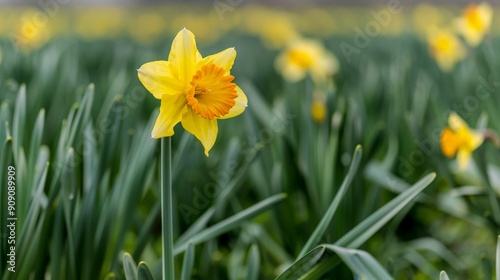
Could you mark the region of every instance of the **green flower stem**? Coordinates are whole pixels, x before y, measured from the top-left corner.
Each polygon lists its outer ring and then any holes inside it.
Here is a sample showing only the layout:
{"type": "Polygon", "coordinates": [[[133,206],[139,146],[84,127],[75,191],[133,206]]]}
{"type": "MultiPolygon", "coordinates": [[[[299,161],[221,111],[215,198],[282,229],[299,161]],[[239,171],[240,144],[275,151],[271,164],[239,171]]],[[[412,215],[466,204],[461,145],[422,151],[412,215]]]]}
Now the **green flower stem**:
{"type": "Polygon", "coordinates": [[[172,187],[172,168],[171,137],[161,138],[161,207],[162,229],[162,249],[163,253],[162,260],[162,279],[167,280],[175,280],[173,247],[173,215],[172,194],[173,196],[172,187]]]}

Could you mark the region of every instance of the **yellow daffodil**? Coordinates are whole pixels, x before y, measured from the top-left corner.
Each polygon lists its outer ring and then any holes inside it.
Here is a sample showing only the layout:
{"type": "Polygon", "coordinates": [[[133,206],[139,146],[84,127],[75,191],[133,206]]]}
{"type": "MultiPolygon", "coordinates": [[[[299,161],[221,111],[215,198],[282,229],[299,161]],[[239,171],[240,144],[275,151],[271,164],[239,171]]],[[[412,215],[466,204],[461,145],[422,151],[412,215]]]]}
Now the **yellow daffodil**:
{"type": "Polygon", "coordinates": [[[321,82],[326,80],[337,72],[339,67],[339,63],[334,55],[325,49],[319,41],[307,39],[300,39],[292,41],[290,44],[278,57],[275,63],[276,68],[282,73],[285,78],[291,82],[296,82],[304,78],[308,72],[310,73],[312,78],[317,82],[321,82]]]}
{"type": "Polygon", "coordinates": [[[285,47],[284,46],[289,42],[299,37],[299,35],[295,27],[294,22],[290,16],[290,13],[276,11],[260,6],[249,6],[246,10],[242,23],[246,28],[249,33],[259,36],[266,46],[273,49],[285,47]]]}
{"type": "Polygon", "coordinates": [[[480,133],[469,128],[463,119],[458,114],[454,113],[449,114],[448,125],[442,132],[440,136],[440,142],[442,151],[445,156],[450,157],[457,156],[458,165],[461,170],[466,168],[471,157],[471,153],[481,145],[484,140],[484,136],[480,133]]]}
{"type": "Polygon", "coordinates": [[[217,120],[234,117],[242,113],[247,106],[247,97],[239,87],[233,82],[234,77],[229,73],[236,56],[235,48],[229,48],[216,54],[203,58],[197,49],[194,34],[187,29],[183,29],[174,38],[169,56],[167,61],[155,61],[144,64],[138,70],[138,77],[147,90],[156,98],[161,100],[160,112],[152,131],[152,138],[171,137],[174,133],[174,126],[180,122],[185,129],[196,137],[202,143],[206,156],[214,145],[218,132],[217,120]]]}
{"type": "Polygon", "coordinates": [[[456,63],[464,58],[466,53],[464,48],[455,34],[444,30],[435,30],[431,32],[428,39],[429,51],[436,61],[438,65],[443,71],[447,71],[451,70],[456,63]]]}
{"type": "Polygon", "coordinates": [[[437,26],[442,26],[446,24],[450,20],[453,18],[453,14],[448,15],[447,12],[449,12],[448,10],[440,8],[438,6],[427,3],[420,3],[415,6],[413,10],[413,19],[414,29],[421,34],[424,35],[428,34],[431,31],[437,26]]]}
{"type": "Polygon", "coordinates": [[[473,3],[466,7],[463,12],[462,17],[457,20],[457,28],[459,32],[469,44],[473,46],[477,46],[481,42],[485,35],[489,30],[491,25],[493,14],[492,6],[485,2],[478,5],[473,3]]]}
{"type": "Polygon", "coordinates": [[[129,34],[138,42],[146,44],[150,44],[160,37],[165,31],[165,26],[167,26],[165,17],[161,15],[158,11],[151,9],[152,10],[143,10],[137,15],[135,17],[134,21],[130,23],[129,30],[129,34]]]}
{"type": "Polygon", "coordinates": [[[311,107],[311,115],[314,121],[318,123],[322,123],[325,119],[326,115],[326,107],[324,103],[320,101],[316,100],[313,100],[311,107]]]}
{"type": "Polygon", "coordinates": [[[325,119],[327,115],[326,98],[325,94],[322,92],[318,90],[317,90],[313,93],[313,97],[311,105],[311,116],[314,121],[318,123],[322,123],[325,119]]]}

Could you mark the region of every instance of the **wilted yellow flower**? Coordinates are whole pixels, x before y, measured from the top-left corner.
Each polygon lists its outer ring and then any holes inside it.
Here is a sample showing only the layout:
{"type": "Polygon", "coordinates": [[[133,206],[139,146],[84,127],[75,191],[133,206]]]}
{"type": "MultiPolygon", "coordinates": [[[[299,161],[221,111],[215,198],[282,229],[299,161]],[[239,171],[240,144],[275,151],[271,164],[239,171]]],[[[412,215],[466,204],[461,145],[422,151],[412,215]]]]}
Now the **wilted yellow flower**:
{"type": "Polygon", "coordinates": [[[182,29],[174,38],[169,56],[167,61],[155,61],[144,64],[138,70],[138,77],[147,90],[156,98],[161,100],[160,112],[152,131],[152,138],[171,137],[174,133],[174,126],[181,121],[183,127],[201,142],[207,155],[215,143],[218,131],[217,120],[234,117],[242,113],[247,106],[247,97],[243,92],[233,81],[234,77],[229,73],[236,57],[236,52],[234,48],[229,48],[216,54],[203,58],[197,49],[194,34],[186,29],[182,29]]]}
{"type": "Polygon", "coordinates": [[[331,52],[327,51],[319,41],[308,39],[293,40],[288,47],[279,55],[275,62],[276,69],[281,72],[286,79],[292,82],[297,82],[305,77],[307,73],[310,73],[312,78],[317,82],[321,82],[326,80],[333,75],[338,72],[339,64],[337,59],[331,52]]]}
{"type": "Polygon", "coordinates": [[[430,35],[428,39],[429,49],[430,53],[434,58],[439,66],[442,70],[447,71],[451,70],[456,63],[464,58],[466,53],[464,48],[455,34],[444,30],[434,30],[430,35]]]}
{"type": "Polygon", "coordinates": [[[448,157],[453,157],[456,153],[459,168],[463,170],[467,167],[472,152],[482,144],[484,140],[484,136],[480,133],[469,128],[463,119],[457,114],[453,112],[449,116],[448,123],[448,127],[444,128],[440,136],[440,144],[444,155],[448,157]]]}
{"type": "Polygon", "coordinates": [[[478,5],[473,3],[466,7],[463,12],[462,17],[457,20],[457,27],[459,32],[465,39],[469,44],[473,46],[477,46],[481,42],[485,35],[489,30],[491,25],[493,14],[492,6],[485,2],[478,5]]]}

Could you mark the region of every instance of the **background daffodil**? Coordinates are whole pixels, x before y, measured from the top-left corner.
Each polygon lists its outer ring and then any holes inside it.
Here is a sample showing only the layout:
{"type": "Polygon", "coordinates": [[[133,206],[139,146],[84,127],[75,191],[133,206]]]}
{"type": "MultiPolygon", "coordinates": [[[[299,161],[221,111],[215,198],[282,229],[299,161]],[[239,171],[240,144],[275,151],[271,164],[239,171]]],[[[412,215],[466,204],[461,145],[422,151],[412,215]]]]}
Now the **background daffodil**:
{"type": "Polygon", "coordinates": [[[156,98],[161,100],[160,112],[152,131],[152,138],[171,137],[174,133],[174,126],[180,122],[185,129],[196,137],[202,143],[206,156],[214,145],[218,131],[217,120],[234,117],[242,113],[247,105],[247,98],[243,91],[233,82],[234,77],[229,73],[236,56],[235,48],[229,48],[216,54],[202,58],[196,46],[195,36],[188,29],[182,29],[174,38],[169,56],[167,61],[155,61],[144,64],[138,70],[138,77],[147,90],[156,98]]]}
{"type": "Polygon", "coordinates": [[[322,44],[318,41],[310,39],[298,39],[291,42],[287,48],[280,54],[275,63],[276,68],[281,72],[285,79],[291,82],[297,82],[301,80],[309,73],[315,82],[322,82],[338,72],[339,68],[339,63],[336,57],[330,52],[324,48],[322,44]]]}
{"type": "Polygon", "coordinates": [[[454,65],[465,57],[466,53],[464,48],[458,37],[456,35],[449,31],[443,29],[441,30],[435,30],[431,31],[428,38],[428,42],[430,54],[434,57],[439,67],[444,71],[448,71],[452,69],[454,65]]]}
{"type": "Polygon", "coordinates": [[[490,28],[493,16],[493,12],[492,7],[487,3],[485,2],[478,5],[473,3],[466,7],[463,12],[462,16],[457,21],[457,27],[458,31],[470,45],[477,46],[482,40],[490,28]]]}
{"type": "Polygon", "coordinates": [[[459,167],[462,170],[466,168],[471,156],[471,153],[483,143],[484,139],[482,134],[469,128],[463,119],[457,114],[453,112],[450,115],[448,121],[448,126],[441,132],[440,140],[441,148],[445,156],[452,157],[456,154],[459,167]]]}

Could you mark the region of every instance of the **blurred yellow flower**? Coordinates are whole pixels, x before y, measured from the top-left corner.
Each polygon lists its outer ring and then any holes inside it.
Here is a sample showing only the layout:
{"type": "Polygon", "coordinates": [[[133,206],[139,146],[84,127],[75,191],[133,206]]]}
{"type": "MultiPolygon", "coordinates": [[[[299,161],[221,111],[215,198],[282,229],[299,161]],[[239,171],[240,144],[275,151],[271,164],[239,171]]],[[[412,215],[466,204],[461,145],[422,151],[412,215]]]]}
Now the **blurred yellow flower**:
{"type": "Polygon", "coordinates": [[[456,153],[459,168],[463,170],[467,167],[472,152],[482,144],[484,140],[484,136],[480,133],[469,128],[463,119],[459,115],[453,112],[449,116],[448,123],[448,127],[444,128],[440,136],[440,144],[444,155],[448,157],[453,157],[456,153]]]}
{"type": "Polygon", "coordinates": [[[139,14],[135,16],[134,22],[130,22],[129,30],[129,34],[138,42],[146,44],[149,44],[153,42],[161,36],[162,36],[165,30],[166,22],[164,17],[158,11],[151,9],[146,10],[141,10],[139,14]]]}
{"type": "Polygon", "coordinates": [[[314,121],[318,123],[322,123],[325,119],[327,114],[327,110],[325,102],[322,100],[316,98],[312,100],[311,109],[311,115],[314,121]]]}
{"type": "Polygon", "coordinates": [[[275,66],[282,74],[285,78],[291,82],[296,82],[302,80],[309,72],[315,82],[323,82],[338,72],[339,65],[338,61],[334,55],[323,47],[323,46],[319,41],[308,39],[299,39],[291,42],[287,48],[279,55],[275,62],[275,66]]]}
{"type": "Polygon", "coordinates": [[[452,19],[454,15],[446,9],[440,8],[438,6],[427,3],[421,3],[414,7],[412,16],[414,27],[416,31],[423,35],[428,34],[434,28],[437,26],[443,26],[447,22],[452,19]]]}
{"type": "Polygon", "coordinates": [[[299,37],[299,34],[296,30],[289,13],[280,12],[261,7],[252,7],[247,9],[244,19],[244,23],[249,32],[260,37],[266,46],[270,48],[282,48],[289,42],[299,37]]]}
{"type": "Polygon", "coordinates": [[[477,46],[481,42],[485,35],[489,30],[491,25],[493,14],[492,6],[485,2],[478,5],[473,3],[466,7],[463,12],[462,17],[457,20],[457,27],[458,31],[465,39],[469,44],[473,46],[477,46]]]}
{"type": "Polygon", "coordinates": [[[128,11],[123,7],[119,6],[98,6],[100,7],[80,8],[75,14],[75,25],[76,33],[87,39],[108,38],[113,38],[123,31],[124,24],[127,20],[127,15],[128,11]]]}
{"type": "Polygon", "coordinates": [[[138,77],[147,90],[156,98],[161,100],[160,112],[152,131],[152,138],[171,137],[174,133],[174,126],[180,122],[185,129],[196,137],[203,145],[207,157],[215,142],[218,132],[217,120],[234,117],[242,113],[247,106],[247,97],[243,92],[233,81],[234,77],[229,73],[236,57],[236,52],[234,48],[229,48],[216,54],[202,58],[197,48],[194,34],[186,29],[182,29],[174,38],[169,56],[167,61],[160,60],[146,63],[138,69],[138,77]]]}
{"type": "Polygon", "coordinates": [[[439,30],[435,30],[430,33],[428,40],[430,54],[433,56],[439,66],[443,71],[447,71],[451,70],[456,63],[464,58],[466,53],[464,48],[455,34],[452,33],[443,29],[439,30]]]}

